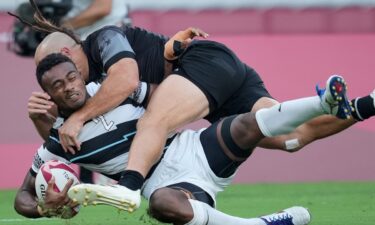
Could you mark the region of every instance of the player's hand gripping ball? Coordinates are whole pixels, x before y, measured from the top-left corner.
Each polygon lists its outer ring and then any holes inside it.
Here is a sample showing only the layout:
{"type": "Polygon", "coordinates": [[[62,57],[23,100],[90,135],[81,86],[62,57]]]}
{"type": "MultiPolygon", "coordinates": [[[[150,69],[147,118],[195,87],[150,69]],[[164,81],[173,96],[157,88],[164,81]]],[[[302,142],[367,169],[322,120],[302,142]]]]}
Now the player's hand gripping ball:
{"type": "MultiPolygon", "coordinates": [[[[73,186],[80,183],[78,177],[77,173],[68,165],[60,161],[54,160],[49,161],[42,165],[36,177],[35,182],[35,188],[37,196],[39,201],[39,205],[43,205],[45,201],[48,185],[52,178],[54,178],[53,191],[61,193],[70,179],[74,180],[73,181],[73,186]]],[[[55,216],[63,218],[68,219],[76,215],[79,211],[79,206],[72,207],[65,205],[58,208],[52,209],[45,209],[48,216],[55,216]]]]}

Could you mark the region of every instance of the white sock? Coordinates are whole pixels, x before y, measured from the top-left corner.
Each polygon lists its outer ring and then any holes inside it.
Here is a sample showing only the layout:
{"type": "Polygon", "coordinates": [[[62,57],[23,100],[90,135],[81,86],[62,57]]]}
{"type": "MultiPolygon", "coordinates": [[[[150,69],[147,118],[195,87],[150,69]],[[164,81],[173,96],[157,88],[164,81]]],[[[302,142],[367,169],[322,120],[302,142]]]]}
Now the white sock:
{"type": "Polygon", "coordinates": [[[189,222],[184,225],[242,225],[267,225],[262,219],[256,218],[247,219],[231,216],[223,213],[213,208],[207,204],[196,200],[188,199],[193,209],[194,215],[193,219],[189,222]]]}
{"type": "Polygon", "coordinates": [[[270,137],[289,133],[300,125],[309,120],[318,116],[325,114],[321,106],[321,99],[317,96],[312,97],[308,97],[284,102],[269,108],[262,109],[256,112],[256,119],[259,127],[261,131],[265,136],[270,137]]]}

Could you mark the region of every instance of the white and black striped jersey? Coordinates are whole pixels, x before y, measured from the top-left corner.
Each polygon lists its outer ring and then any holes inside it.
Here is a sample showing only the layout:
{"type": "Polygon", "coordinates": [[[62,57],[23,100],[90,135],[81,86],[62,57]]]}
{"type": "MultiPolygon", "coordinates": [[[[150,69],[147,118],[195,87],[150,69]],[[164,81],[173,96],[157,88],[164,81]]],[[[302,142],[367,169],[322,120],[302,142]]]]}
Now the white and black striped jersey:
{"type": "MultiPolygon", "coordinates": [[[[36,174],[43,163],[50,160],[59,160],[69,164],[74,163],[82,166],[90,170],[101,173],[114,179],[118,179],[121,173],[126,167],[128,156],[128,152],[133,138],[136,133],[136,126],[137,120],[144,114],[144,108],[135,103],[129,99],[122,103],[121,105],[99,117],[85,123],[78,138],[81,143],[81,150],[74,155],[70,153],[65,153],[60,144],[57,129],[62,126],[64,119],[59,117],[51,130],[48,140],[39,148],[34,157],[32,167],[30,171],[34,175],[36,174]]],[[[90,84],[87,88],[90,95],[93,95],[99,87],[99,85],[90,84]]]]}

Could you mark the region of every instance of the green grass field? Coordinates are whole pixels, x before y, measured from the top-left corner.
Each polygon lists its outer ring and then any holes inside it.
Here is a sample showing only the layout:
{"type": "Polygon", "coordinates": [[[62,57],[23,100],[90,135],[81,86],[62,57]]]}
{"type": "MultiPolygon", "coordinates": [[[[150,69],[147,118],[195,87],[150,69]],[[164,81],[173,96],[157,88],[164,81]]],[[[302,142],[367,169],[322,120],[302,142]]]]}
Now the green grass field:
{"type": "MultiPolygon", "coordinates": [[[[294,205],[300,205],[309,208],[312,215],[312,225],[375,225],[375,182],[358,182],[346,183],[337,182],[329,183],[292,184],[267,184],[245,185],[233,185],[218,196],[218,208],[223,211],[232,215],[244,217],[254,217],[275,212],[294,205]]],[[[141,225],[150,224],[157,225],[157,222],[146,215],[146,200],[141,207],[136,213],[130,214],[123,212],[119,212],[113,208],[106,206],[102,206],[81,208],[80,213],[74,218],[70,220],[50,219],[44,219],[30,220],[17,215],[13,208],[13,201],[15,194],[15,190],[9,190],[5,191],[0,191],[0,224],[19,225],[101,225],[109,224],[112,225],[141,225]]]]}

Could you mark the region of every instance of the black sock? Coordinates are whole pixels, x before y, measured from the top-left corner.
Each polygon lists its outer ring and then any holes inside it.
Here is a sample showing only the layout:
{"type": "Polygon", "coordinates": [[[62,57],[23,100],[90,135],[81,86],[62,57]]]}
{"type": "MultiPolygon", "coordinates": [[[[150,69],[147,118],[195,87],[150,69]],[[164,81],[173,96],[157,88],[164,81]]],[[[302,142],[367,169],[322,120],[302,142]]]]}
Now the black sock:
{"type": "Polygon", "coordinates": [[[137,171],[129,170],[125,170],[122,175],[118,182],[118,184],[119,184],[128,188],[135,191],[141,189],[144,183],[144,177],[137,171]]]}
{"type": "Polygon", "coordinates": [[[352,104],[355,110],[356,111],[352,112],[353,117],[358,121],[362,121],[371,117],[375,115],[375,111],[374,100],[371,96],[367,96],[365,97],[357,98],[352,100],[352,104]]]}

